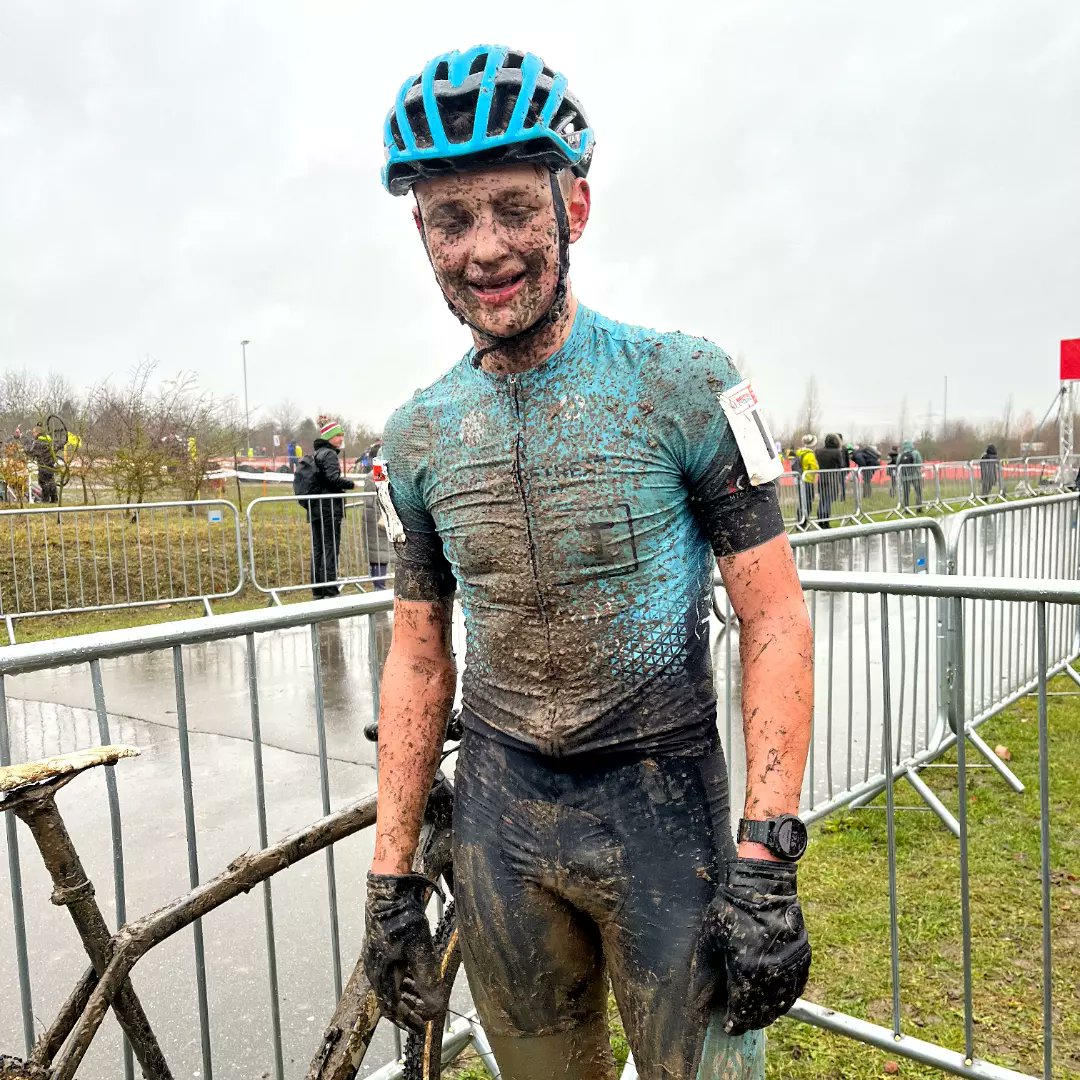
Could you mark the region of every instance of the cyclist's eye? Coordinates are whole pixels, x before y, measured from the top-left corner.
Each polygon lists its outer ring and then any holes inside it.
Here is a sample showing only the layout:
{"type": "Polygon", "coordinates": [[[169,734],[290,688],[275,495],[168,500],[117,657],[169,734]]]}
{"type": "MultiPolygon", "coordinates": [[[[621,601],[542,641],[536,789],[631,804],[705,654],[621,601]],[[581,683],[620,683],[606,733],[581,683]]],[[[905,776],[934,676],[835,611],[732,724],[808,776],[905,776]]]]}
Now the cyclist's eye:
{"type": "Polygon", "coordinates": [[[531,219],[535,212],[534,208],[526,206],[514,206],[503,208],[499,213],[501,220],[510,225],[515,226],[519,226],[526,223],[531,219]]]}
{"type": "Polygon", "coordinates": [[[435,215],[431,223],[431,227],[449,235],[457,235],[467,230],[471,224],[471,220],[468,215],[462,213],[445,212],[435,215]]]}

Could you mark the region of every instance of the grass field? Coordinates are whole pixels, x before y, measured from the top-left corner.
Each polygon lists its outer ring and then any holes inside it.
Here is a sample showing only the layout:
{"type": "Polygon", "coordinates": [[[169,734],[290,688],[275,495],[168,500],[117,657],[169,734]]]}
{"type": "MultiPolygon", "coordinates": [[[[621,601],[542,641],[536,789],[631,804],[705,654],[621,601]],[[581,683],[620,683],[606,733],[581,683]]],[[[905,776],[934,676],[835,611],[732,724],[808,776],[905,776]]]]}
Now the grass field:
{"type": "MultiPolygon", "coordinates": [[[[246,584],[237,595],[213,602],[215,612],[264,607],[267,596],[252,585],[246,508],[255,497],[288,494],[288,485],[244,484],[239,497],[241,548],[237,556],[233,523],[235,510],[206,506],[162,508],[149,505],[136,511],[104,510],[97,506],[90,512],[0,514],[0,612],[21,613],[120,604],[118,610],[21,618],[16,621],[17,640],[34,640],[199,616],[204,613],[200,603],[167,603],[168,597],[230,592],[239,581],[241,560],[246,584]],[[134,606],[134,601],[147,601],[147,606],[134,606]]],[[[308,581],[310,536],[302,511],[292,502],[262,504],[254,515],[255,567],[260,586],[275,588],[308,581]]],[[[339,565],[346,576],[367,575],[367,558],[359,502],[347,513],[339,565]]],[[[880,485],[881,505],[873,508],[884,518],[890,505],[885,485],[880,485]]],[[[235,485],[215,494],[237,505],[235,485]]],[[[854,501],[834,504],[837,515],[854,509],[854,501]]],[[[939,514],[962,508],[959,503],[939,514]]],[[[287,594],[301,599],[305,592],[287,594]]]]}
{"type": "MultiPolygon", "coordinates": [[[[168,603],[171,597],[221,596],[212,602],[216,612],[265,606],[268,597],[251,580],[253,549],[255,580],[264,589],[304,584],[310,580],[312,534],[302,508],[291,502],[262,504],[249,520],[229,507],[210,503],[176,507],[148,505],[137,509],[47,511],[0,516],[0,612],[22,614],[89,608],[113,608],[73,614],[52,614],[16,619],[17,640],[32,640],[118,627],[142,625],[205,614],[200,602],[168,603]],[[240,581],[243,572],[244,587],[233,595],[240,581]],[[241,530],[237,547],[237,521],[241,530]]],[[[370,499],[352,498],[344,520],[338,566],[343,577],[364,577],[369,573],[364,515],[374,512],[370,499]]]]}
{"type": "MultiPolygon", "coordinates": [[[[1042,1054],[1037,700],[1029,697],[980,729],[991,745],[1006,744],[1013,755],[1011,765],[1028,788],[1017,797],[988,769],[972,769],[969,775],[969,811],[975,1053],[1017,1070],[1041,1076],[1042,1054]]],[[[800,869],[800,891],[814,947],[814,964],[806,998],[888,1027],[892,1024],[885,816],[883,798],[868,809],[828,819],[813,829],[811,847],[800,869]]],[[[958,844],[929,811],[899,812],[897,834],[902,1027],[906,1034],[963,1050],[963,1021],[958,844]]],[[[1055,1078],[1080,1078],[1080,824],[1080,696],[1050,697],[1052,903],[1055,1078]]],[[[943,1073],[785,1018],[770,1028],[767,1057],[768,1080],[869,1080],[891,1074],[893,1061],[901,1076],[928,1080],[943,1073]]],[[[933,788],[955,811],[958,793],[955,770],[942,768],[923,773],[933,788]]],[[[479,1080],[488,1075],[478,1061],[463,1059],[457,1080],[479,1080]]],[[[616,1015],[613,1020],[613,1046],[624,1061],[627,1046],[616,1015]]],[[[917,802],[902,783],[896,788],[898,805],[917,802]]],[[[1051,689],[1060,692],[1076,691],[1070,680],[1057,679],[1051,689]]]]}

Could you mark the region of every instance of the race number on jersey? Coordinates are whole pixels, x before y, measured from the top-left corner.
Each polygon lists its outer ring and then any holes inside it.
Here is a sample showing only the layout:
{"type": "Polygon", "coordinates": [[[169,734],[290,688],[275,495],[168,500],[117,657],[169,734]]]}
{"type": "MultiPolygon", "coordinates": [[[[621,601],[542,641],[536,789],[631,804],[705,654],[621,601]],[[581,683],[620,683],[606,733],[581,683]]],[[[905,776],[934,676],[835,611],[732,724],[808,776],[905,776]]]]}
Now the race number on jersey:
{"type": "Polygon", "coordinates": [[[768,428],[761,410],[760,403],[749,380],[745,380],[716,395],[722,406],[736,440],[752,485],[756,486],[776,479],[783,473],[783,467],[772,436],[768,428]]]}

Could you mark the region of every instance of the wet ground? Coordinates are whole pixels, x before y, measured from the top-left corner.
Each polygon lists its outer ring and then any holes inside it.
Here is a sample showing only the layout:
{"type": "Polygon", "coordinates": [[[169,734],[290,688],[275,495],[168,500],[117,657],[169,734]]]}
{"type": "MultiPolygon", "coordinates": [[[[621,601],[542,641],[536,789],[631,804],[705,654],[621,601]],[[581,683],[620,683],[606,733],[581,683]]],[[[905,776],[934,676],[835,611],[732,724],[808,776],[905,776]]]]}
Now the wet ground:
{"type": "MultiPolygon", "coordinates": [[[[129,914],[144,913],[189,888],[172,652],[101,661],[110,740],[139,747],[142,756],[118,765],[129,914]]],[[[244,638],[183,649],[200,870],[205,880],[243,850],[259,847],[251,708],[244,638]]],[[[348,978],[362,934],[362,884],[371,853],[370,831],[337,844],[335,851],[342,956],[331,957],[326,858],[317,855],[272,879],[286,1077],[302,1076],[334,1005],[333,964],[348,978]]],[[[818,803],[880,766],[881,618],[877,602],[821,595],[811,602],[817,638],[817,712],[812,764],[813,798],[818,803]]],[[[321,816],[312,631],[302,628],[254,638],[269,837],[274,839],[321,816]]],[[[260,888],[211,915],[204,923],[215,1077],[242,1079],[273,1075],[263,898],[260,888]]],[[[390,615],[379,615],[371,629],[363,618],[321,626],[318,636],[331,804],[336,808],[375,789],[374,748],[361,733],[373,715],[371,660],[388,646],[390,615]]],[[[28,760],[101,742],[88,666],[11,677],[6,681],[13,760],[28,760]]],[[[137,967],[134,981],[177,1077],[202,1077],[191,930],[187,930],[154,951],[137,967]]],[[[86,964],[67,914],[48,903],[50,888],[27,831],[19,826],[37,1031],[51,1018],[86,964]]],[[[935,716],[935,609],[909,600],[889,608],[889,666],[893,681],[894,729],[903,748],[923,746],[935,716]]],[[[115,921],[108,811],[101,769],[74,780],[58,800],[110,924],[115,921]]],[[[0,1051],[23,1050],[7,861],[0,872],[0,1051]]],[[[714,653],[719,673],[719,724],[732,759],[736,817],[742,792],[737,635],[721,636],[714,625],[714,653]],[[730,686],[724,679],[730,653],[733,670],[730,686]]],[[[926,544],[896,542],[855,558],[854,567],[918,570],[926,565],[926,544]]],[[[117,1080],[117,1031],[111,1020],[79,1075],[87,1080],[117,1080]]],[[[394,1053],[390,1033],[383,1030],[368,1057],[374,1068],[394,1053]]],[[[817,559],[820,569],[852,567],[852,556],[841,551],[817,559]]]]}

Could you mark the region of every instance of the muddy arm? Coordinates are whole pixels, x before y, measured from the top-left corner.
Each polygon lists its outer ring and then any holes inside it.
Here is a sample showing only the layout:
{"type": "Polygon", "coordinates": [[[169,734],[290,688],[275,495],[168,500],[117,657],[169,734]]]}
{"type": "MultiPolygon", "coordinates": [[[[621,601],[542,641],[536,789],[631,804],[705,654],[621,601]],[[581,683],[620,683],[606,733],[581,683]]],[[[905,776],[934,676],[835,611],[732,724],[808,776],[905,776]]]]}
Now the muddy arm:
{"type": "MultiPolygon", "coordinates": [[[[813,701],[813,641],[811,628],[789,541],[783,534],[747,551],[719,560],[721,575],[740,624],[740,655],[743,672],[742,706],[747,770],[745,817],[763,820],[783,813],[797,813],[810,738],[813,701]]],[[[764,846],[744,842],[739,854],[759,858],[773,858],[764,846]]]]}
{"type": "Polygon", "coordinates": [[[409,873],[418,840],[425,804],[434,778],[456,686],[456,668],[450,646],[451,601],[408,601],[396,600],[393,637],[382,678],[379,726],[379,784],[375,850],[372,871],[381,874],[409,873]]]}

